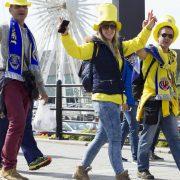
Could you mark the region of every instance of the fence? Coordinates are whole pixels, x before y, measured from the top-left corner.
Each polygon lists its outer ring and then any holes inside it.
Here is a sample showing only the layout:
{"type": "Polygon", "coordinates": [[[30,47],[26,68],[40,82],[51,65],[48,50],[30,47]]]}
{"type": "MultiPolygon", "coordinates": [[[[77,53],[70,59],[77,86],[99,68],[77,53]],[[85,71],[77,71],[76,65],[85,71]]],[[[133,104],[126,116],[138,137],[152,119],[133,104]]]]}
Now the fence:
{"type": "MultiPolygon", "coordinates": [[[[82,85],[80,83],[79,85],[75,84],[62,84],[61,80],[58,80],[56,86],[55,84],[50,85],[46,85],[46,87],[56,87],[56,96],[54,97],[49,97],[52,98],[56,98],[56,105],[53,109],[52,107],[51,110],[56,110],[56,125],[57,123],[56,131],[56,135],[57,139],[62,139],[63,134],[84,135],[82,136],[93,136],[93,134],[74,133],[67,132],[63,132],[63,111],[71,111],[75,112],[79,111],[81,112],[85,112],[90,111],[88,112],[93,112],[93,109],[91,108],[71,108],[63,107],[62,103],[62,99],[65,98],[65,99],[70,97],[68,96],[63,96],[62,89],[63,88],[68,87],[72,88],[73,87],[82,87],[82,85]]],[[[78,96],[75,98],[87,98],[85,97],[78,97],[78,96]]],[[[179,87],[180,87],[180,83],[176,85],[179,87]]],[[[80,122],[78,121],[72,121],[78,123],[80,122]]],[[[165,140],[163,139],[159,139],[163,141],[165,140]]],[[[67,122],[71,122],[69,121],[64,121],[67,122]]],[[[84,123],[87,123],[85,120],[84,123]]],[[[92,121],[91,123],[93,123],[92,121]]]]}
{"type": "MultiPolygon", "coordinates": [[[[63,134],[83,135],[86,136],[95,136],[92,134],[74,133],[67,132],[63,132],[63,116],[63,111],[68,111],[79,112],[77,111],[84,112],[93,112],[95,111],[91,108],[73,108],[63,107],[62,103],[63,101],[63,99],[70,98],[69,96],[63,96],[63,92],[62,94],[63,88],[73,88],[77,87],[81,88],[82,86],[81,84],[77,85],[78,84],[62,84],[61,80],[58,80],[56,86],[55,84],[50,85],[46,85],[46,87],[56,87],[56,96],[54,97],[49,97],[52,98],[56,98],[55,104],[56,104],[55,108],[51,108],[51,110],[56,110],[56,125],[57,123],[56,131],[56,135],[57,139],[62,139],[63,134]]],[[[82,96],[80,97],[76,96],[76,98],[87,98],[82,96]]],[[[79,121],[72,121],[74,122],[79,123],[79,121]]],[[[83,121],[83,123],[88,123],[85,121],[83,121]]],[[[72,122],[70,121],[64,121],[65,122],[72,122]]],[[[93,123],[92,121],[91,123],[93,123]]]]}

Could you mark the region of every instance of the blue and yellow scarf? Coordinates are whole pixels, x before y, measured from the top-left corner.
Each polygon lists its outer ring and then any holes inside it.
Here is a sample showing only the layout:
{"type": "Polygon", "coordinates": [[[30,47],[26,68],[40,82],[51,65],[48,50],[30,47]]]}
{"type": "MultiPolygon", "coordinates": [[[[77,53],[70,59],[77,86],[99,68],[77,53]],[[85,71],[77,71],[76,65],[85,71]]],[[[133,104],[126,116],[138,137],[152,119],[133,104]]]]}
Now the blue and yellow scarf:
{"type": "MultiPolygon", "coordinates": [[[[12,18],[10,22],[9,41],[9,54],[7,62],[6,71],[6,73],[16,75],[20,78],[18,78],[16,79],[21,79],[20,77],[22,76],[23,69],[24,57],[24,53],[23,40],[20,26],[16,20],[12,18]]],[[[37,55],[37,49],[36,45],[35,40],[31,32],[26,25],[25,23],[24,26],[27,30],[27,34],[30,42],[29,55],[28,59],[29,63],[29,65],[28,69],[34,69],[38,68],[39,70],[39,63],[37,55]]]]}

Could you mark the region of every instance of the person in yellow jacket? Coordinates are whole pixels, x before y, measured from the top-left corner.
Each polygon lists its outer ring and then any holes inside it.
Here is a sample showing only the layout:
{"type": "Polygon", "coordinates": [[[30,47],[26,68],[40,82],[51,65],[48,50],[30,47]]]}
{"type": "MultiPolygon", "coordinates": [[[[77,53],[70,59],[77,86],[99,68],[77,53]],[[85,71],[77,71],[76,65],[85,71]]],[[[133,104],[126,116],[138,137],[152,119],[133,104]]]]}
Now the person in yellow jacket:
{"type": "MultiPolygon", "coordinates": [[[[76,167],[78,168],[72,177],[79,180],[89,180],[88,172],[91,164],[97,154],[103,145],[107,142],[109,143],[109,156],[111,164],[115,172],[117,180],[123,179],[126,180],[130,179],[127,170],[125,171],[122,164],[121,149],[121,129],[120,110],[119,105],[125,103],[125,98],[123,94],[123,86],[121,76],[121,70],[123,62],[118,48],[118,33],[121,29],[121,23],[117,19],[117,8],[113,4],[109,3],[105,3],[100,5],[98,9],[99,14],[98,23],[93,26],[93,30],[97,31],[96,41],[98,45],[98,51],[94,60],[93,69],[93,84],[92,97],[94,109],[97,114],[99,118],[99,124],[97,133],[94,139],[89,146],[83,158],[81,165],[76,167]]],[[[68,54],[74,58],[84,60],[88,60],[92,58],[94,46],[93,42],[86,43],[82,45],[77,45],[75,41],[71,37],[67,30],[62,34],[61,39],[64,46],[68,54]]],[[[127,56],[138,50],[143,48],[146,44],[156,20],[152,12],[150,11],[147,25],[140,33],[137,37],[133,39],[122,43],[124,55],[127,56]]]]}
{"type": "Polygon", "coordinates": [[[178,95],[176,89],[176,85],[175,78],[176,80],[177,60],[177,56],[176,52],[169,48],[172,43],[177,39],[179,31],[175,24],[175,20],[171,15],[166,15],[164,19],[157,24],[154,28],[153,32],[153,36],[156,42],[157,42],[157,46],[150,45],[151,49],[143,49],[137,52],[138,56],[143,60],[142,71],[144,76],[152,61],[154,61],[147,76],[144,86],[143,93],[141,97],[137,112],[137,119],[139,120],[143,118],[144,127],[139,140],[138,155],[138,177],[143,178],[150,179],[154,179],[154,177],[149,171],[149,154],[151,145],[153,141],[154,136],[158,126],[161,128],[169,144],[172,153],[179,170],[180,168],[180,139],[178,135],[177,126],[177,122],[175,118],[179,113],[178,100],[178,95]],[[158,60],[160,56],[160,62],[158,60]]]}

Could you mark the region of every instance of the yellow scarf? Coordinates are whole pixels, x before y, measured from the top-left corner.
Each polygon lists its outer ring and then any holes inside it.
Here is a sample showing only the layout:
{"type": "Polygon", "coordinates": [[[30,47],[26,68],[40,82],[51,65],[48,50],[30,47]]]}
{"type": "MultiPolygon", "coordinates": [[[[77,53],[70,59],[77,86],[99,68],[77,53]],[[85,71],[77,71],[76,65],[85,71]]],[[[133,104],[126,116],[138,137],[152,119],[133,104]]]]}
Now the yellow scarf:
{"type": "Polygon", "coordinates": [[[162,100],[162,109],[167,110],[162,112],[164,117],[169,115],[170,114],[169,109],[171,108],[173,112],[176,116],[178,113],[178,98],[175,81],[176,68],[177,64],[177,55],[175,51],[171,50],[170,49],[168,53],[164,53],[161,47],[159,46],[157,47],[160,55],[164,62],[164,63],[163,67],[158,67],[156,74],[156,99],[158,100],[162,100]]]}

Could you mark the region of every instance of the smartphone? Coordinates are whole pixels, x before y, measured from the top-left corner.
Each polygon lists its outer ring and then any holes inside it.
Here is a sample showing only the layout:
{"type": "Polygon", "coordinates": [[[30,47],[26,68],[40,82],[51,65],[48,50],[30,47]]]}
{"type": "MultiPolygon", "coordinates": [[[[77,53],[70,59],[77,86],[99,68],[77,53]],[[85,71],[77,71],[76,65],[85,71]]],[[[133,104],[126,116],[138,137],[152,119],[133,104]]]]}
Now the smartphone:
{"type": "Polygon", "coordinates": [[[65,32],[68,25],[69,25],[70,21],[66,20],[63,20],[59,27],[58,32],[60,33],[64,33],[65,32]]]}

